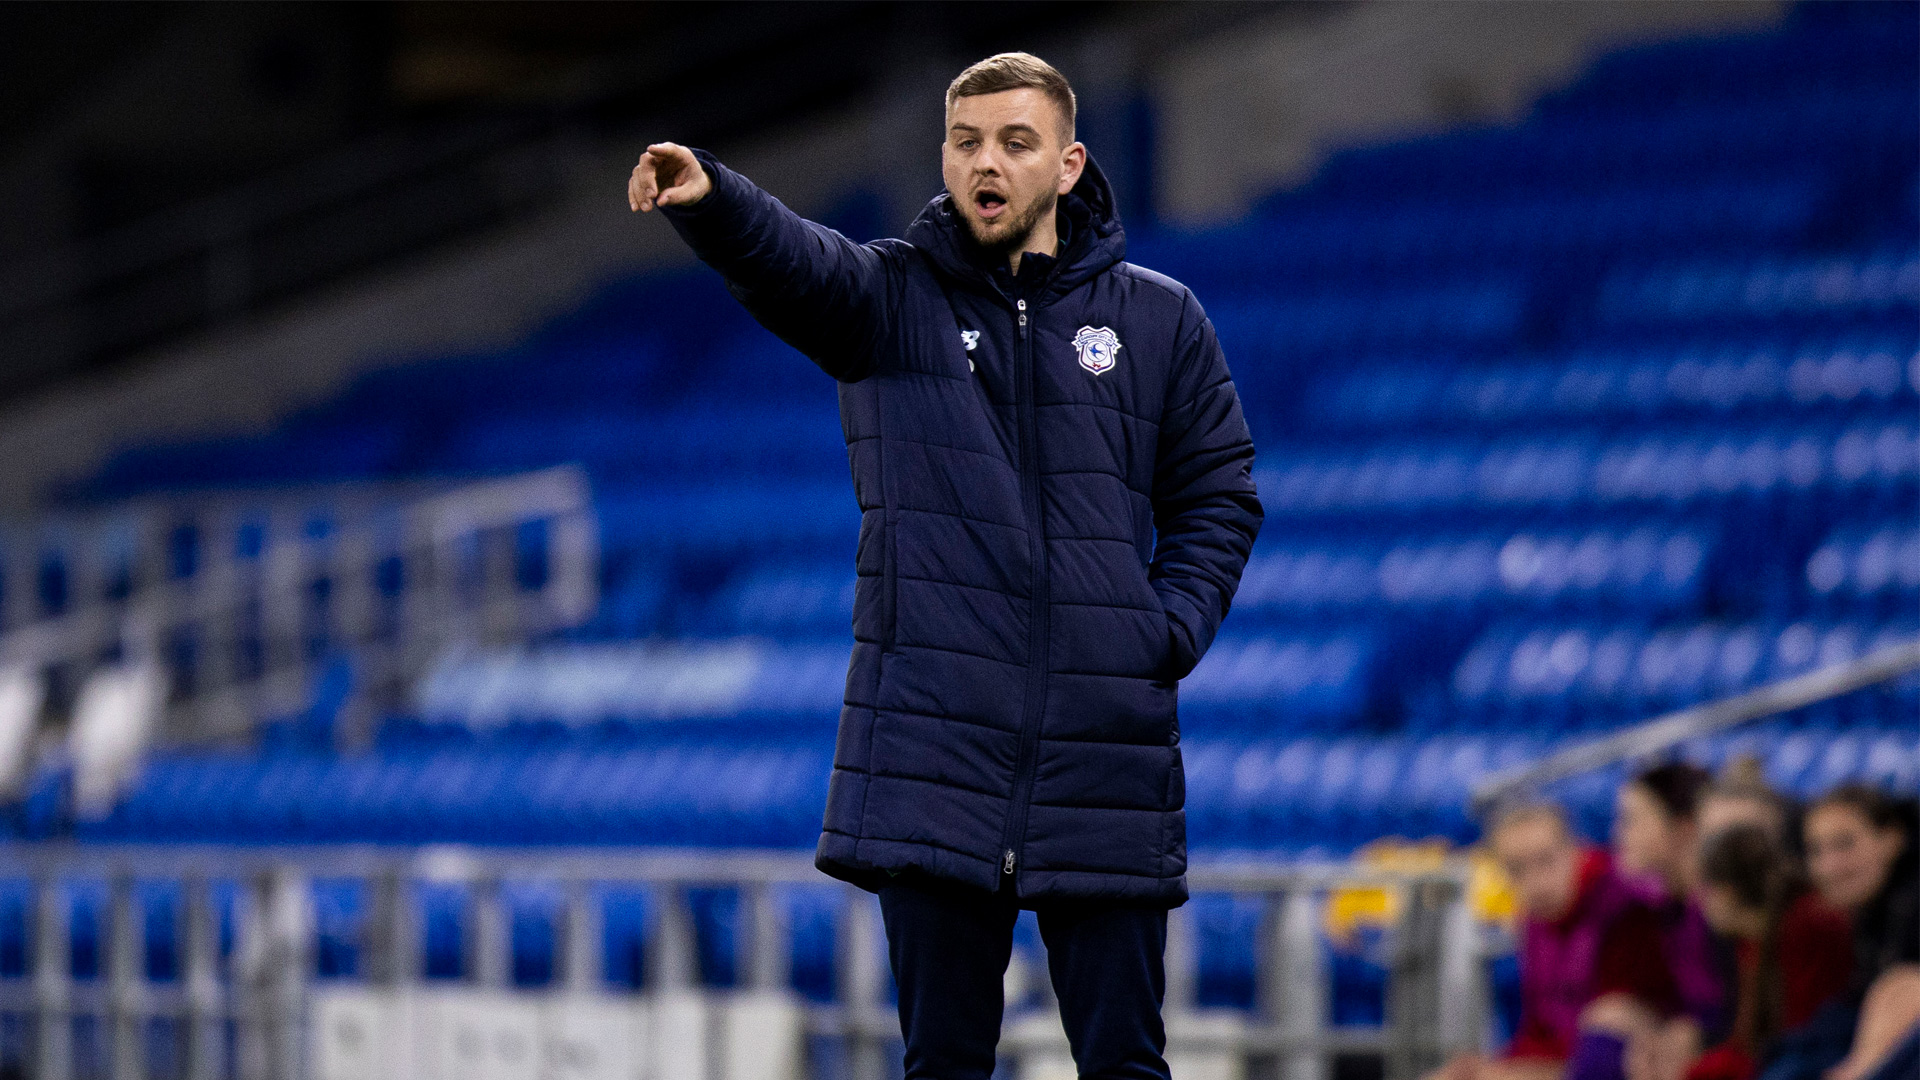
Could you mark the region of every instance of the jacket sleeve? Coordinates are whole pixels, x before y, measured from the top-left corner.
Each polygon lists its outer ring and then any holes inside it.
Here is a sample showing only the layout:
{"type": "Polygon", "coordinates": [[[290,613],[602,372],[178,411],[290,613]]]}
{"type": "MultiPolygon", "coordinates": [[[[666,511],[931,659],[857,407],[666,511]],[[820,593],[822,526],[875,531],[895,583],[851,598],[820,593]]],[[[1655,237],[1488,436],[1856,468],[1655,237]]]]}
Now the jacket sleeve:
{"type": "Polygon", "coordinates": [[[1235,389],[1212,326],[1190,293],[1182,315],[1182,336],[1160,426],[1153,494],[1156,544],[1148,576],[1168,619],[1171,677],[1184,678],[1206,652],[1228,610],[1264,515],[1250,474],[1254,450],[1235,389]]]}
{"type": "Polygon", "coordinates": [[[719,163],[707,151],[693,151],[712,181],[712,192],[690,207],[663,207],[664,215],[700,259],[723,275],[730,291],[761,324],[841,381],[858,381],[871,373],[879,342],[885,340],[900,278],[896,259],[881,246],[857,244],[833,230],[804,219],[743,176],[719,163]]]}

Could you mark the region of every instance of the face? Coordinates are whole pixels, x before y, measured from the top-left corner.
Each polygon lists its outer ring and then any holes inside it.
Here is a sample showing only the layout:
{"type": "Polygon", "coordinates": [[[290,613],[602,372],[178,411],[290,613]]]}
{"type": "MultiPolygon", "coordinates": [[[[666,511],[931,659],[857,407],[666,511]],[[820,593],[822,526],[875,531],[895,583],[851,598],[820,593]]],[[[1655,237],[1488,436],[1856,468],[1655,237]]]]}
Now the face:
{"type": "Polygon", "coordinates": [[[1665,811],[1655,798],[1639,784],[1629,784],[1621,789],[1616,799],[1616,814],[1613,832],[1613,844],[1616,861],[1628,873],[1670,877],[1675,874],[1679,860],[1691,846],[1681,834],[1683,830],[1665,811]]]}
{"type": "Polygon", "coordinates": [[[942,155],[944,184],[976,242],[993,251],[1012,251],[1024,244],[1044,217],[1050,221],[1059,197],[1071,191],[1084,169],[1085,147],[1063,138],[1066,119],[1042,91],[1029,87],[996,93],[958,98],[950,112],[942,155]]]}
{"type": "Polygon", "coordinates": [[[1561,824],[1547,817],[1525,817],[1504,824],[1492,837],[1494,853],[1514,888],[1519,904],[1528,915],[1549,920],[1562,916],[1572,907],[1577,887],[1578,849],[1561,824]]]}
{"type": "Polygon", "coordinates": [[[1876,829],[1856,808],[1831,804],[1818,807],[1807,815],[1804,825],[1809,875],[1826,902],[1849,912],[1863,907],[1879,892],[1901,851],[1903,838],[1898,829],[1876,829]]]}

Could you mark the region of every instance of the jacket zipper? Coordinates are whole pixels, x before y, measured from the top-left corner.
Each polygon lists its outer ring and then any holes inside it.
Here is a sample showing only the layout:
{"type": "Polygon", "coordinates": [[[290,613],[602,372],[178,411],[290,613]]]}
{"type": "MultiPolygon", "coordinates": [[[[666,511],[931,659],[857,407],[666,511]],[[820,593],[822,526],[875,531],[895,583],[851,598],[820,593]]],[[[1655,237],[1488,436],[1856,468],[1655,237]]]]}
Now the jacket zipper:
{"type": "Polygon", "coordinates": [[[1032,774],[1036,766],[1038,735],[1045,702],[1049,635],[1049,571],[1041,517],[1035,400],[1037,384],[1026,299],[1016,299],[1016,328],[1024,364],[1025,388],[1018,413],[1024,510],[1029,528],[1031,568],[1028,675],[1012,795],[1003,842],[1002,875],[1014,875],[1024,838],[1031,797],[1032,774]]]}

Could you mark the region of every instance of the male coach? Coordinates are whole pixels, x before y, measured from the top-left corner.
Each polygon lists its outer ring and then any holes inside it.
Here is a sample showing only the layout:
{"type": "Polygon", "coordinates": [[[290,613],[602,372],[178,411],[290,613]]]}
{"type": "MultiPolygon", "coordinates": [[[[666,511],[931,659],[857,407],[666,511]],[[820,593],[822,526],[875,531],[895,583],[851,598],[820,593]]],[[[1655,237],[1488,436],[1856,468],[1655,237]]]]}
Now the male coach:
{"type": "Polygon", "coordinates": [[[1036,911],[1072,1052],[1082,1078],[1167,1078],[1160,1010],[1167,909],[1186,900],[1184,791],[1175,688],[1208,648],[1226,612],[1263,516],[1249,472],[1254,450],[1215,333],[1194,296],[1176,281],[1127,263],[1110,187],[1074,135],[1075,97],[1063,76],[1033,55],[1009,52],[968,67],[947,89],[944,187],[900,239],[860,245],[799,216],[706,153],[664,142],[647,148],[628,184],[633,210],[658,208],[756,319],[835,377],[861,523],[851,661],[817,861],[822,871],[879,893],[897,983],[908,1080],[986,1080],[994,1068],[1013,925],[1020,907],[1036,911]]]}

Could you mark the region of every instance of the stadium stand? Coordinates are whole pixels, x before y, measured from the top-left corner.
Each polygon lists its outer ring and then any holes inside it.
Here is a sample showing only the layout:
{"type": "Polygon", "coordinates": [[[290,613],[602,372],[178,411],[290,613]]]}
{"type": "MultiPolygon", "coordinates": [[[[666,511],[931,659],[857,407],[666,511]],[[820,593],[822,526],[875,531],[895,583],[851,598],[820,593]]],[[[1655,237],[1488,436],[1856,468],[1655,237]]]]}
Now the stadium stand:
{"type": "MultiPolygon", "coordinates": [[[[1245,220],[1199,232],[1135,226],[1129,257],[1189,283],[1216,321],[1254,430],[1267,523],[1224,635],[1182,690],[1191,838],[1198,852],[1341,856],[1383,836],[1474,838],[1468,796],[1479,779],[1580,737],[1866,652],[1877,642],[1916,633],[1920,493],[1920,86],[1913,5],[1808,4],[1776,31],[1638,47],[1607,58],[1520,123],[1341,153],[1305,188],[1273,195],[1245,220]]],[[[162,749],[107,816],[73,822],[59,812],[60,775],[38,776],[8,825],[14,836],[138,841],[810,846],[818,826],[843,672],[856,528],[829,380],[750,322],[710,273],[623,280],[513,350],[382,371],[265,436],[126,450],[64,499],[95,508],[162,493],[499,475],[573,462],[588,471],[600,528],[600,606],[591,620],[524,649],[447,652],[366,747],[340,748],[284,725],[249,749],[162,749]]],[[[1911,678],[1687,747],[1704,764],[1757,752],[1781,789],[1805,794],[1854,777],[1915,788],[1920,681],[1911,678]]],[[[1220,897],[1201,905],[1203,999],[1233,1003],[1251,925],[1220,897]]],[[[323,970],[352,973],[345,932],[366,898],[322,891],[323,970]]],[[[1601,771],[1561,786],[1582,823],[1601,832],[1619,774],[1601,771]]],[[[458,971],[454,907],[429,898],[430,971],[458,971]]],[[[1336,969],[1336,1022],[1357,1022],[1379,1006],[1350,965],[1336,969]]],[[[514,979],[538,984],[552,953],[530,929],[514,979]]],[[[695,905],[724,941],[730,913],[718,897],[695,905]]],[[[20,927],[24,900],[0,896],[0,925],[20,927]]],[[[511,901],[531,927],[548,901],[532,894],[511,901]]],[[[731,981],[717,944],[711,978],[731,981]]]]}

